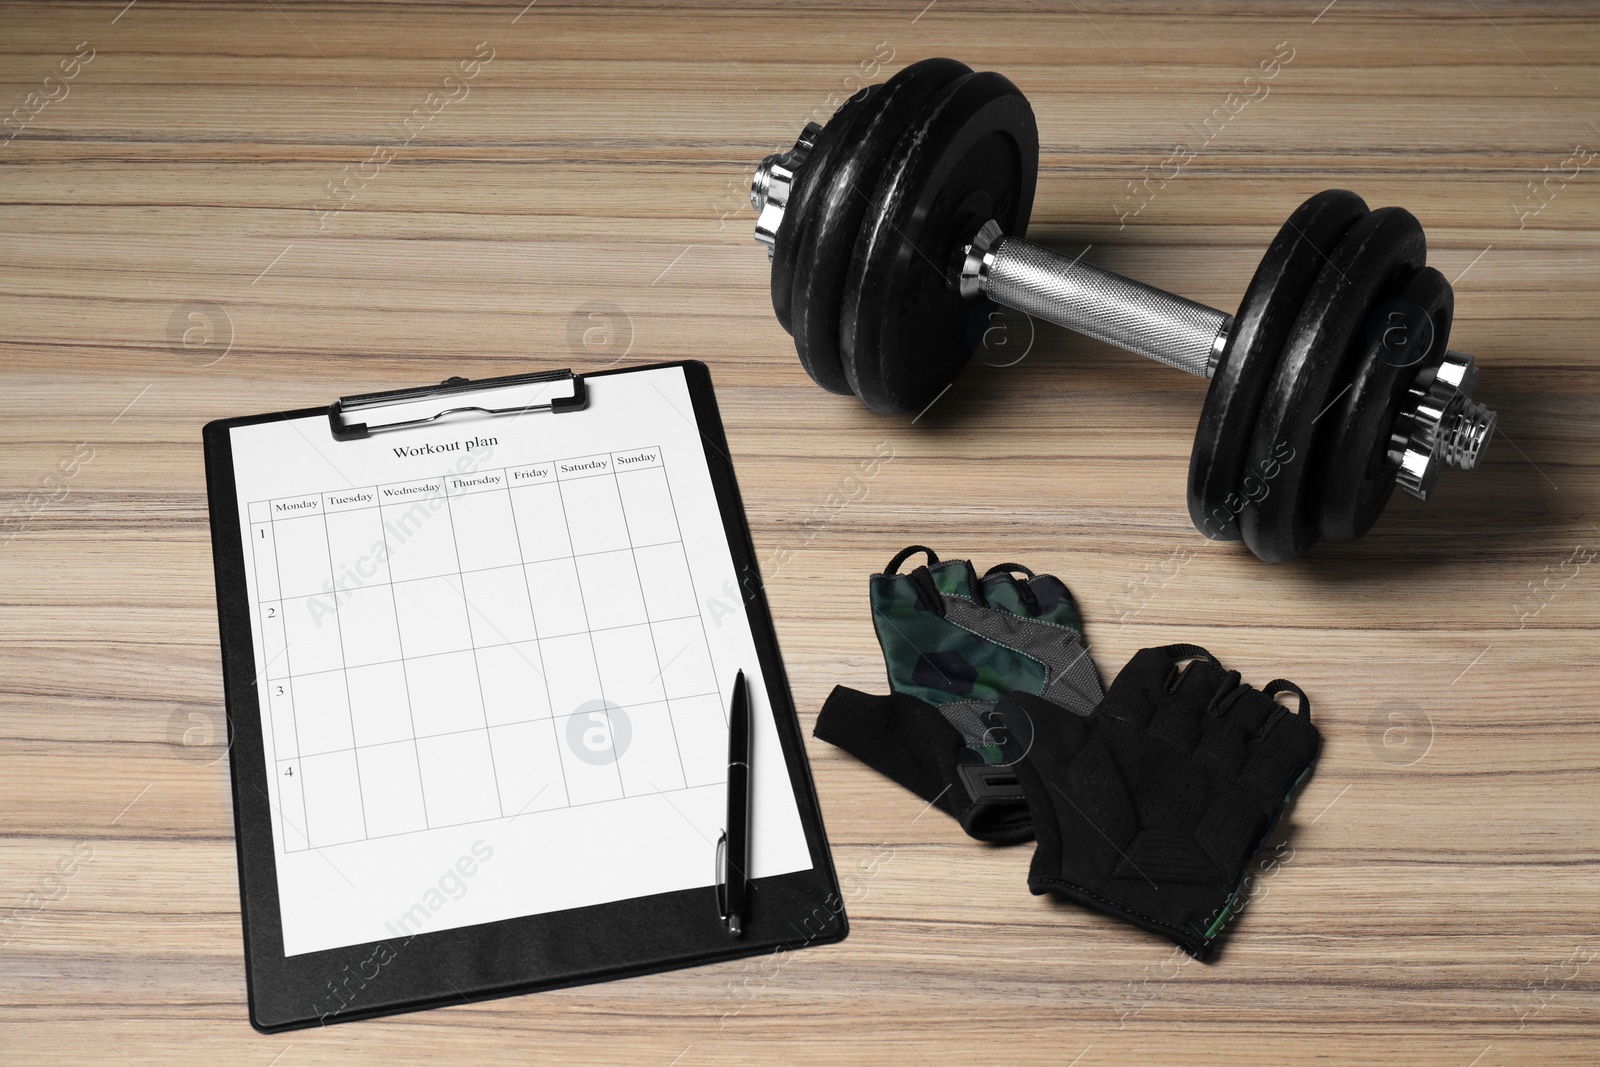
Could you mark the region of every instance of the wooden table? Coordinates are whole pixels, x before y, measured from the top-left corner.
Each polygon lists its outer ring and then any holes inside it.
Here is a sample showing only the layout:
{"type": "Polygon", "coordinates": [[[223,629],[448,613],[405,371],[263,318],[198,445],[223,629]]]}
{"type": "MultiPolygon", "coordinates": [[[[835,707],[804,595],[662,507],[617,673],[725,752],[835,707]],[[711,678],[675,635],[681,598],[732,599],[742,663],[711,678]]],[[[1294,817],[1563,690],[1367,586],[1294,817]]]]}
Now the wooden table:
{"type": "Polygon", "coordinates": [[[0,151],[4,519],[0,787],[0,1057],[18,1063],[709,1062],[1588,1064],[1600,1059],[1599,698],[1596,693],[1597,375],[1600,17],[1579,3],[1376,4],[979,4],[693,5],[210,3],[9,4],[0,15],[5,108],[23,107],[0,151]],[[1327,744],[1316,774],[1218,962],[1200,966],[1132,928],[1026,893],[1027,848],[979,848],[942,816],[825,743],[807,742],[837,863],[851,888],[849,941],[770,964],[727,965],[267,1038],[248,1027],[200,433],[204,421],[429,380],[689,357],[711,364],[760,553],[781,638],[805,732],[833,684],[883,691],[865,578],[913,540],[984,566],[1015,559],[1067,579],[1086,608],[1094,654],[1109,677],[1137,647],[1189,639],[1260,682],[1287,673],[1309,690],[1327,744]],[[1338,185],[1415,212],[1458,296],[1454,346],[1477,354],[1503,430],[1478,474],[1446,476],[1429,505],[1399,498],[1366,540],[1276,568],[1194,535],[1183,504],[1187,453],[1204,384],[1046,327],[1028,345],[1019,319],[923,418],[883,418],[810,385],[773,317],[745,190],[753,163],[873,75],[944,53],[1008,74],[1033,100],[1044,148],[1032,237],[1229,310],[1288,209],[1315,190],[1338,185]],[[1175,178],[1130,190],[1179,146],[1196,153],[1175,178]],[[875,450],[893,456],[863,488],[845,480],[875,450]],[[1232,92],[1253,99],[1207,125],[1232,92]],[[1274,78],[1243,80],[1276,55],[1274,78]],[[475,78],[444,81],[476,56],[475,78]]]}

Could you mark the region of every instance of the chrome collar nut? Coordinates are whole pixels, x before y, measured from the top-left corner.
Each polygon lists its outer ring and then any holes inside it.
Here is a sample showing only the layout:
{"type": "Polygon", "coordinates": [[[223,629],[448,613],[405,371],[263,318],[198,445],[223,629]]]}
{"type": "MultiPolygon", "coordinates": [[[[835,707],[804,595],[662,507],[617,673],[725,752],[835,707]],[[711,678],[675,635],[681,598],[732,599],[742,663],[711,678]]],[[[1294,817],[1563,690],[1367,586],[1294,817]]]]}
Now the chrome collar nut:
{"type": "Polygon", "coordinates": [[[957,278],[957,287],[961,296],[970,299],[985,291],[989,272],[993,265],[995,247],[1002,237],[1002,229],[996,220],[988,220],[969,241],[958,250],[959,262],[957,278]]]}
{"type": "Polygon", "coordinates": [[[755,171],[750,193],[750,204],[759,213],[755,228],[755,239],[766,246],[770,259],[778,231],[781,226],[795,176],[814,147],[822,128],[819,124],[810,121],[806,126],[789,152],[771,154],[764,158],[755,171]]]}
{"type": "Polygon", "coordinates": [[[1411,403],[1399,419],[1391,438],[1390,458],[1398,463],[1397,487],[1420,500],[1427,501],[1443,468],[1474,470],[1492,436],[1497,416],[1495,412],[1470,398],[1477,379],[1477,369],[1472,356],[1450,350],[1436,370],[1421,374],[1411,388],[1411,403]]]}

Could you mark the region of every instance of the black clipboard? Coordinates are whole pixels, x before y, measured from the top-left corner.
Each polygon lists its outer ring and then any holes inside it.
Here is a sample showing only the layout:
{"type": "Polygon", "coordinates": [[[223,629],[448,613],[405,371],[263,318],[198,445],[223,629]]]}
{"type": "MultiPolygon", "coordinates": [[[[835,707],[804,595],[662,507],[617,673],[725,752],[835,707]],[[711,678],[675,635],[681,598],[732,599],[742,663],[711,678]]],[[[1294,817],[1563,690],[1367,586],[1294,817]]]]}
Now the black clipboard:
{"type": "Polygon", "coordinates": [[[572,375],[566,371],[469,382],[455,377],[437,387],[345,399],[332,406],[213,421],[203,431],[226,705],[250,1021],[261,1032],[275,1032],[628,977],[836,942],[847,936],[848,925],[805,752],[708,370],[696,360],[572,375]],[[234,427],[327,414],[334,431],[344,422],[349,437],[383,429],[350,421],[364,399],[412,400],[436,394],[464,408],[473,389],[534,380],[573,379],[574,399],[543,407],[555,418],[578,418],[586,400],[583,380],[668,367],[682,368],[739,582],[812,864],[809,870],[755,880],[743,938],[733,939],[718,917],[713,888],[698,888],[292,956],[284,956],[272,826],[230,433],[234,427]]]}

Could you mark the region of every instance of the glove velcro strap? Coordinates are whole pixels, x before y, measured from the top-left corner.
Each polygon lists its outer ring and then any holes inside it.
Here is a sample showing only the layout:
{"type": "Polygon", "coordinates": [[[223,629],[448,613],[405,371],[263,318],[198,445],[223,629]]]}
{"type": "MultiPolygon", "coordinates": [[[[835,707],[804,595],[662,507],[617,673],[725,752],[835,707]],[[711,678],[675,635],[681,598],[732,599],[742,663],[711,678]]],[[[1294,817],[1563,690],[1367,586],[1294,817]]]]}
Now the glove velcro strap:
{"type": "Polygon", "coordinates": [[[981,763],[958,730],[932,704],[901,694],[874,696],[841,686],[835,688],[819,713],[813,736],[836,746],[955,818],[970,837],[995,843],[1015,843],[1033,837],[1032,816],[1012,768],[981,763]]]}

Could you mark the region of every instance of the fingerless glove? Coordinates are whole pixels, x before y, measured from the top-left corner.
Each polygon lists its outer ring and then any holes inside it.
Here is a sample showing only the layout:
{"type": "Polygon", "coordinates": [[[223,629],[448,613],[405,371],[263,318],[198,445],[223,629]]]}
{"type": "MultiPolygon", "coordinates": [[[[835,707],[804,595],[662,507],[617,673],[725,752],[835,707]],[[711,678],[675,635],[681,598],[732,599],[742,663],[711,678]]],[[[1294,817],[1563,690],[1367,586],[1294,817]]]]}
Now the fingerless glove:
{"type": "Polygon", "coordinates": [[[886,663],[891,695],[876,696],[837,686],[819,714],[814,735],[843,749],[956,818],[971,837],[1001,844],[1032,837],[1031,814],[986,720],[997,701],[1013,690],[1043,695],[1060,716],[1087,715],[1103,695],[1102,683],[1083,642],[1081,615],[1064,583],[1015,564],[996,565],[979,578],[968,560],[940,561],[931,549],[913,545],[897,554],[870,583],[873,622],[886,663]],[[898,573],[902,563],[919,552],[929,561],[906,574],[898,573]]]}
{"type": "Polygon", "coordinates": [[[1139,651],[1115,680],[1105,698],[1090,716],[1063,715],[1058,707],[1030,692],[1012,692],[985,718],[1027,800],[1037,844],[1029,875],[1030,890],[1067,899],[1171,938],[1196,958],[1205,959],[1228,918],[1251,858],[1276,823],[1290,795],[1309,772],[1321,744],[1304,693],[1291,682],[1278,680],[1257,691],[1197,645],[1174,645],[1139,651]],[[1295,711],[1277,702],[1284,692],[1297,699],[1295,711]]]}

